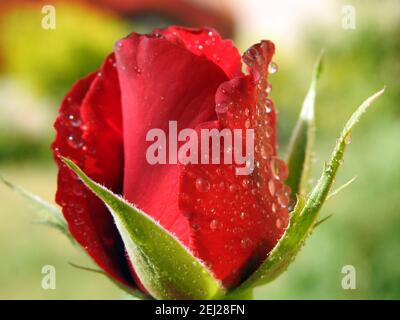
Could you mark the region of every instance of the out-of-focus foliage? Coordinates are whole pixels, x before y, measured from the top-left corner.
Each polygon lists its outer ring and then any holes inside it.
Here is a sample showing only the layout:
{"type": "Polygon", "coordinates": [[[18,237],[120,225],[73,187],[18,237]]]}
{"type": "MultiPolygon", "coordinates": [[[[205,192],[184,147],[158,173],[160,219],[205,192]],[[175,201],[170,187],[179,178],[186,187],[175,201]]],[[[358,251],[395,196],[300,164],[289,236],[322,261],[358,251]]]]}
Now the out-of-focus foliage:
{"type": "Polygon", "coordinates": [[[273,78],[273,98],[279,109],[280,142],[284,149],[301,104],[301,100],[307,88],[313,61],[321,49],[325,49],[325,62],[317,97],[317,148],[313,168],[314,178],[318,174],[328,156],[336,135],[354,107],[359,104],[367,93],[371,93],[386,85],[387,89],[374,110],[366,116],[354,134],[353,142],[345,158],[343,169],[338,178],[337,187],[357,175],[357,179],[352,185],[329,201],[323,211],[322,216],[333,214],[332,218],[316,230],[289,271],[271,285],[258,290],[258,297],[300,299],[318,298],[359,299],[400,299],[400,236],[400,168],[399,164],[400,150],[400,21],[390,12],[400,12],[400,3],[395,1],[376,1],[355,1],[357,16],[357,26],[355,30],[343,30],[338,22],[337,28],[316,30],[312,23],[305,27],[303,42],[296,52],[278,52],[280,71],[273,78]],[[341,281],[344,276],[341,272],[343,265],[354,265],[357,272],[357,290],[344,290],[341,286],[341,281]]]}
{"type": "Polygon", "coordinates": [[[26,80],[42,93],[60,98],[76,80],[98,68],[106,55],[112,51],[114,43],[128,32],[127,26],[115,17],[107,15],[88,7],[80,6],[74,6],[58,3],[56,7],[56,30],[43,30],[41,23],[43,16],[40,6],[19,7],[9,11],[3,18],[3,22],[0,29],[2,42],[0,46],[2,50],[4,71],[21,77],[26,80]]]}
{"type": "Polygon", "coordinates": [[[90,7],[57,3],[56,8],[56,30],[44,30],[41,23],[44,16],[41,12],[41,6],[31,5],[13,8],[2,15],[2,20],[0,24],[0,47],[2,60],[0,86],[0,162],[30,159],[50,159],[49,146],[52,136],[52,123],[57,111],[59,103],[62,97],[76,80],[97,69],[104,59],[113,49],[114,42],[129,33],[127,24],[116,17],[108,15],[90,7]]]}

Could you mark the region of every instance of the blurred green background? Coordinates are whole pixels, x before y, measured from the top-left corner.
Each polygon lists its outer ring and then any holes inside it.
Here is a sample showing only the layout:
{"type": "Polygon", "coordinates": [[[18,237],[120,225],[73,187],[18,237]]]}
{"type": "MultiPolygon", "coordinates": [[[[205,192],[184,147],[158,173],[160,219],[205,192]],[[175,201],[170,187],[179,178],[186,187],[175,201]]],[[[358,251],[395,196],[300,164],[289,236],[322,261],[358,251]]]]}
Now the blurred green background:
{"type": "MultiPolygon", "coordinates": [[[[372,1],[278,1],[247,0],[205,1],[167,1],[153,1],[153,7],[143,9],[143,1],[126,0],[124,8],[112,6],[111,1],[71,1],[67,4],[55,1],[57,23],[55,31],[41,28],[42,1],[13,1],[0,7],[0,174],[49,201],[54,201],[56,170],[51,158],[49,146],[54,134],[52,126],[60,100],[73,82],[99,66],[104,56],[111,51],[114,43],[130,31],[148,31],[154,27],[177,23],[194,26],[203,24],[215,26],[221,33],[233,37],[241,51],[261,39],[271,39],[276,43],[279,72],[271,77],[273,87],[272,96],[279,110],[280,147],[283,155],[310,80],[313,64],[321,49],[325,49],[325,62],[317,98],[317,147],[313,169],[314,178],[318,176],[344,123],[362,100],[386,85],[387,92],[368,113],[355,131],[336,184],[338,186],[355,176],[356,182],[328,202],[322,212],[323,216],[333,214],[332,218],[317,228],[287,273],[271,284],[256,290],[256,299],[400,299],[400,105],[400,2],[396,0],[372,1]],[[356,267],[356,290],[344,290],[340,284],[344,275],[340,272],[345,264],[356,267]],[[343,29],[344,5],[353,5],[356,16],[356,29],[343,29]],[[182,2],[192,14],[182,21],[182,2]]],[[[0,184],[0,299],[96,299],[114,299],[128,297],[101,275],[74,269],[67,262],[93,267],[92,262],[59,233],[33,223],[36,215],[24,201],[4,186],[0,184]],[[57,290],[43,290],[41,269],[44,265],[55,265],[57,272],[57,290]]]]}

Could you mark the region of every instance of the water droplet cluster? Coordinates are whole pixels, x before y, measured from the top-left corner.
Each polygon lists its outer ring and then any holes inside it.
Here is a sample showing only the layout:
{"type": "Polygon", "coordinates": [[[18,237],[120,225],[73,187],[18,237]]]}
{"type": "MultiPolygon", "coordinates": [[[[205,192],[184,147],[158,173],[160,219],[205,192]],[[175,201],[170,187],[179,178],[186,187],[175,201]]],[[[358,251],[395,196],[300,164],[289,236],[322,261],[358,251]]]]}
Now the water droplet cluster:
{"type": "Polygon", "coordinates": [[[209,60],[220,66],[224,70],[226,74],[230,75],[233,69],[232,62],[233,59],[223,59],[223,57],[237,55],[238,57],[237,61],[239,61],[239,55],[237,50],[229,40],[222,40],[219,34],[211,29],[204,28],[198,31],[190,31],[177,27],[170,27],[166,33],[164,30],[157,30],[152,34],[159,38],[165,38],[179,45],[183,45],[190,51],[196,55],[204,56],[209,60]],[[196,36],[192,36],[194,32],[196,36]]]}
{"type": "MultiPolygon", "coordinates": [[[[102,70],[92,75],[92,77],[79,81],[64,99],[55,125],[57,132],[57,138],[53,145],[54,153],[68,158],[72,160],[94,179],[112,188],[106,177],[102,180],[97,177],[103,175],[96,163],[97,159],[96,145],[100,142],[90,129],[101,117],[101,104],[95,99],[98,98],[97,91],[101,86],[107,70],[113,71],[115,67],[115,58],[111,55],[107,60],[106,65],[102,70]],[[83,103],[85,105],[87,116],[83,120],[82,113],[83,103]],[[92,171],[88,172],[89,167],[92,171]]],[[[96,233],[96,226],[100,223],[113,225],[113,220],[107,210],[95,196],[88,190],[74,173],[64,164],[59,161],[60,168],[58,182],[60,186],[57,193],[57,201],[63,208],[63,212],[67,219],[70,229],[74,236],[84,247],[92,252],[104,249],[116,253],[117,248],[123,248],[117,232],[111,228],[109,231],[96,233]],[[96,223],[90,216],[91,212],[96,212],[96,223]]],[[[106,127],[103,122],[102,128],[106,127]]]]}
{"type": "MultiPolygon", "coordinates": [[[[239,129],[254,129],[255,138],[254,153],[254,170],[250,175],[242,176],[236,174],[236,164],[206,165],[190,165],[186,167],[183,175],[181,203],[182,207],[190,213],[189,222],[197,227],[193,230],[195,243],[201,257],[212,262],[214,272],[222,279],[230,274],[227,265],[241,273],[251,257],[252,263],[257,264],[275,244],[288,224],[288,210],[290,189],[283,183],[288,175],[287,165],[276,156],[276,140],[275,129],[276,117],[274,104],[269,97],[271,87],[267,81],[267,74],[277,72],[277,65],[270,62],[270,51],[269,44],[263,43],[249,49],[242,58],[250,66],[251,74],[245,78],[232,80],[222,85],[217,96],[216,110],[222,128],[239,129]]],[[[228,284],[230,279],[224,279],[228,284]]]]}

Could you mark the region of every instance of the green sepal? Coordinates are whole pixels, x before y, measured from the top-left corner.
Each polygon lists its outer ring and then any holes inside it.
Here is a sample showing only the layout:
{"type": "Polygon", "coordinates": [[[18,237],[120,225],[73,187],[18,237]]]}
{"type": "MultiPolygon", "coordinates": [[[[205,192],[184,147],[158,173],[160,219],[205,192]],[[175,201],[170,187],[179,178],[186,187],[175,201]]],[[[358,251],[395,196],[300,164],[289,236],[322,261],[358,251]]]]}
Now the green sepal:
{"type": "Polygon", "coordinates": [[[149,216],[119,196],[112,193],[111,191],[90,179],[75,163],[68,159],[62,158],[64,162],[71,170],[75,172],[87,187],[106,204],[112,214],[119,232],[125,245],[126,250],[134,268],[142,283],[152,296],[157,299],[213,299],[222,297],[225,292],[221,284],[202,263],[198,260],[171,234],[149,216]]]}
{"type": "Polygon", "coordinates": [[[288,149],[287,160],[289,175],[285,183],[292,189],[292,201],[296,200],[296,195],[303,196],[307,193],[308,183],[315,137],[315,103],[317,84],[322,71],[323,61],[323,53],[322,51],[315,65],[310,86],[305,98],[298,120],[291,136],[288,149]]]}
{"type": "Polygon", "coordinates": [[[59,208],[45,201],[38,196],[31,193],[18,186],[17,186],[0,175],[0,179],[5,185],[28,201],[33,208],[38,214],[41,219],[33,222],[44,225],[58,230],[66,236],[72,243],[76,243],[75,242],[70,233],[68,229],[67,224],[59,208]]]}
{"type": "Polygon", "coordinates": [[[318,219],[320,210],[328,195],[338,170],[343,161],[343,158],[346,147],[350,142],[350,137],[352,129],[364,113],[378,97],[382,95],[385,89],[382,89],[363,102],[353,114],[346,124],[336,144],[331,156],[330,160],[324,167],[322,174],[313,190],[306,198],[299,197],[296,206],[292,212],[288,226],[285,232],[277,244],[257,270],[245,281],[237,288],[227,295],[233,295],[253,289],[255,287],[266,284],[275,279],[284,272],[295,258],[303,245],[306,239],[312,232],[316,225],[322,223],[318,219]]]}
{"type": "Polygon", "coordinates": [[[120,282],[115,280],[102,270],[84,266],[81,266],[74,263],[69,262],[69,265],[77,269],[81,270],[98,274],[106,277],[107,278],[115,285],[123,291],[128,294],[138,299],[143,300],[150,300],[153,299],[149,296],[143,293],[138,289],[126,286],[120,282]]]}

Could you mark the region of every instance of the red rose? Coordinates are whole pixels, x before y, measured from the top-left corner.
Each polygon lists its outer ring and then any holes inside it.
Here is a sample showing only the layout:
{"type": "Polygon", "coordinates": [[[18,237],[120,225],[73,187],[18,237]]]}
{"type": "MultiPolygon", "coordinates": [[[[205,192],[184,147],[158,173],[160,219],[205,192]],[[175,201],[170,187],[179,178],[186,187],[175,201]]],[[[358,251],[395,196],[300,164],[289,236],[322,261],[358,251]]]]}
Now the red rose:
{"type": "Polygon", "coordinates": [[[114,51],[99,70],[77,82],[63,100],[55,125],[57,135],[52,147],[59,166],[57,203],[61,205],[71,233],[103,270],[117,281],[130,286],[140,286],[140,282],[126,256],[123,243],[108,209],[57,157],[62,155],[71,159],[90,177],[123,197],[152,217],[173,234],[229,288],[241,282],[257,268],[282,235],[288,223],[288,189],[283,183],[287,175],[286,165],[276,157],[276,116],[273,103],[268,97],[268,69],[274,50],[273,42],[264,41],[251,47],[242,57],[248,68],[248,74],[243,74],[240,55],[230,40],[222,40],[214,30],[206,29],[199,30],[171,27],[164,30],[158,30],[149,35],[132,34],[118,43],[114,51]],[[149,145],[145,135],[152,127],[168,131],[168,123],[173,120],[178,122],[178,130],[185,128],[255,129],[255,170],[248,176],[235,175],[235,166],[226,164],[152,165],[146,161],[146,151],[149,145]]]}

